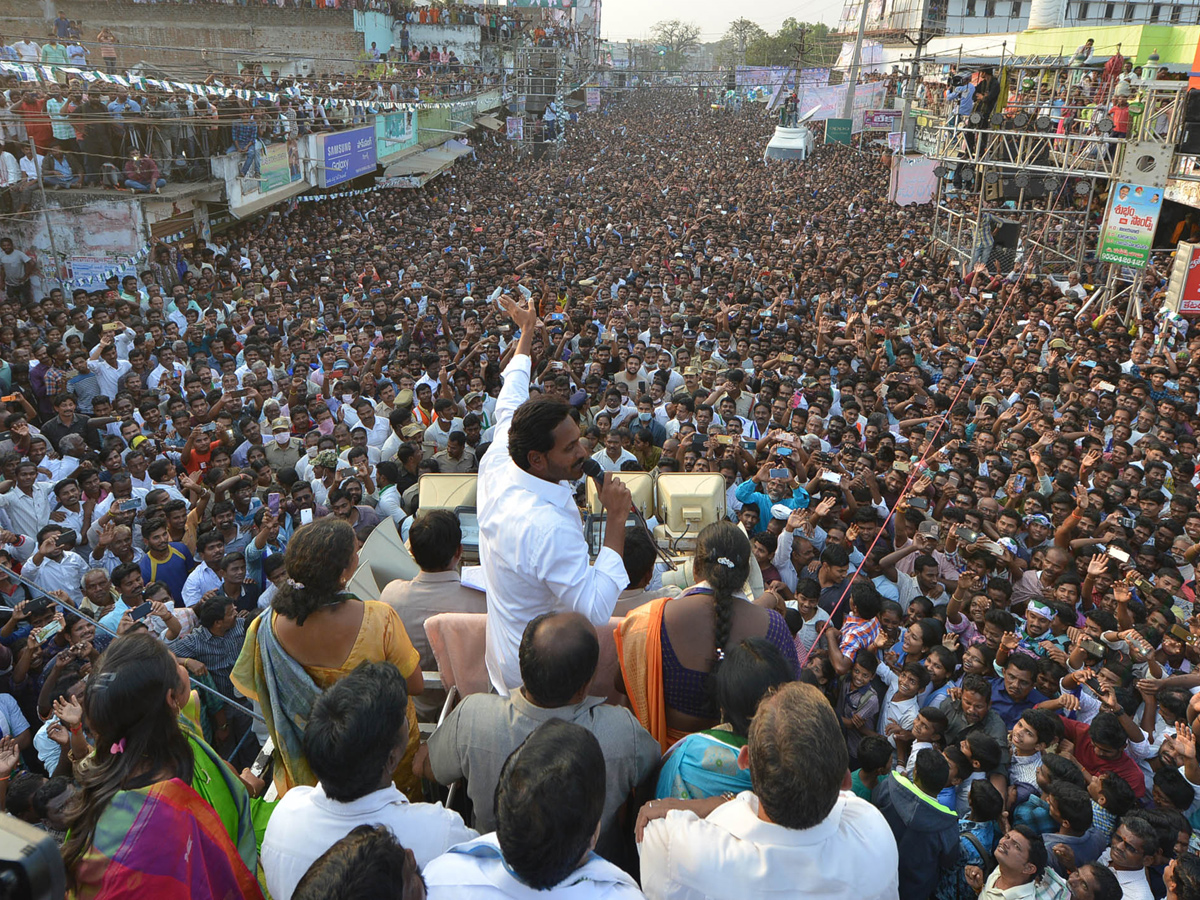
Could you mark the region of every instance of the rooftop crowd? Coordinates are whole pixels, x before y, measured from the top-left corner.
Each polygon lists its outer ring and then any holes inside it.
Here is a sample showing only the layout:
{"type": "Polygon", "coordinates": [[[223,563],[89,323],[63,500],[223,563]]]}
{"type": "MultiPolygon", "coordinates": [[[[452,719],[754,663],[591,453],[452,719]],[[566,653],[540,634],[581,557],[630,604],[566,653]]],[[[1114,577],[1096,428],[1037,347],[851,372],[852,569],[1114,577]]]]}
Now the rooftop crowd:
{"type": "MultiPolygon", "coordinates": [[[[77,897],[184,897],[200,882],[212,896],[276,897],[729,897],[1198,899],[1197,817],[1195,560],[1200,554],[1196,461],[1200,405],[1194,335],[1160,330],[1155,314],[1166,272],[1146,269],[1139,322],[1081,307],[1089,289],[1073,274],[1061,280],[960,265],[930,243],[930,209],[887,204],[887,175],[874,151],[822,145],[806,163],[762,164],[773,123],[758,111],[716,112],[689,90],[645,88],[570,127],[557,157],[524,161],[494,137],[428,187],[281,208],[194,246],[157,246],[145,270],[93,291],[47,289],[34,261],[0,233],[0,382],[6,414],[0,458],[0,565],[0,600],[10,606],[0,630],[0,798],[5,810],[56,837],[77,897]],[[619,591],[615,607],[511,617],[459,576],[464,530],[453,512],[417,508],[423,474],[475,472],[522,450],[509,428],[527,382],[529,394],[566,401],[582,453],[610,472],[717,472],[725,478],[727,517],[704,527],[685,572],[665,579],[648,537],[632,528],[559,591],[619,591]],[[422,678],[437,667],[425,620],[444,612],[481,613],[513,643],[492,692],[469,693],[427,737],[441,706],[422,678]],[[366,601],[346,592],[364,544],[377,529],[395,529],[422,571],[366,601]],[[267,734],[275,757],[261,777],[249,767],[267,734]],[[601,678],[603,647],[616,646],[616,679],[601,678]],[[465,778],[465,795],[447,808],[444,789],[465,778]]],[[[530,542],[519,551],[553,574],[555,545],[530,542]]]]}

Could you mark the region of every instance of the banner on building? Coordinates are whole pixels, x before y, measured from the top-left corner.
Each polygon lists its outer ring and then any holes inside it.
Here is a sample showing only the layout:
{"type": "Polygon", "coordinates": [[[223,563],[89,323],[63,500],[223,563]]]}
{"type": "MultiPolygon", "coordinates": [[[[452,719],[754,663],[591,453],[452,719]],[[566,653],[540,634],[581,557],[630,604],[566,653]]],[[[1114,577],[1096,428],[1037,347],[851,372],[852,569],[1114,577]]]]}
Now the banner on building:
{"type": "Polygon", "coordinates": [[[599,86],[588,86],[586,89],[586,105],[588,110],[593,111],[599,109],[601,100],[600,90],[599,86]]]}
{"type": "Polygon", "coordinates": [[[329,188],[349,181],[362,175],[373,173],[377,166],[375,126],[371,125],[340,132],[320,134],[317,140],[317,158],[321,161],[318,176],[318,187],[329,188]]]}
{"type": "Polygon", "coordinates": [[[800,68],[798,76],[798,83],[800,87],[810,86],[820,86],[828,84],[830,73],[830,69],[826,68],[800,68]]]}
{"type": "Polygon", "coordinates": [[[506,122],[506,136],[509,141],[518,141],[523,140],[523,128],[524,120],[520,117],[507,117],[506,122]]]}
{"type": "Polygon", "coordinates": [[[892,132],[887,135],[887,142],[889,149],[895,153],[904,154],[906,147],[906,134],[903,132],[892,132]]]}
{"type": "Polygon", "coordinates": [[[1154,234],[1162,206],[1162,188],[1113,181],[1099,247],[1099,259],[1104,262],[1115,263],[1141,269],[1148,263],[1154,234]]]}
{"type": "Polygon", "coordinates": [[[574,0],[509,0],[509,6],[521,8],[530,8],[561,9],[565,10],[574,8],[576,4],[574,0]]]}
{"type": "MultiPolygon", "coordinates": [[[[298,142],[295,138],[286,142],[270,144],[261,150],[259,160],[259,191],[265,194],[301,179],[303,175],[298,142]]],[[[246,193],[246,184],[242,193],[246,193]]]]}
{"type": "Polygon", "coordinates": [[[884,109],[868,109],[864,117],[864,130],[869,131],[893,132],[897,130],[897,126],[901,116],[901,111],[884,109]]]}
{"type": "Polygon", "coordinates": [[[376,157],[382,161],[392,155],[415,146],[418,142],[418,117],[415,110],[407,110],[403,112],[376,116],[375,124],[376,157]]]}
{"type": "Polygon", "coordinates": [[[850,146],[852,134],[851,130],[852,124],[852,119],[846,118],[828,118],[825,122],[825,144],[838,143],[850,146]]]}
{"type": "Polygon", "coordinates": [[[736,84],[738,88],[760,87],[774,88],[783,83],[792,83],[795,71],[790,67],[780,66],[736,66],[736,84]]]}

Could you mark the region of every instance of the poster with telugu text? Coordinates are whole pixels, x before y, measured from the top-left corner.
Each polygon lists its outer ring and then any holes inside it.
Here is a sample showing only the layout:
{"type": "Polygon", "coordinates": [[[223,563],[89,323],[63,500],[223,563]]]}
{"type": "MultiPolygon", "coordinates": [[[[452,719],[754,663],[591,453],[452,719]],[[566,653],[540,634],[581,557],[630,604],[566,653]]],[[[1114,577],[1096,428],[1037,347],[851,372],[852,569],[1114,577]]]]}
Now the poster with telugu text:
{"type": "Polygon", "coordinates": [[[1148,263],[1154,235],[1162,207],[1163,192],[1160,188],[1114,181],[1100,241],[1099,256],[1101,261],[1120,264],[1136,268],[1144,267],[1148,263]]]}

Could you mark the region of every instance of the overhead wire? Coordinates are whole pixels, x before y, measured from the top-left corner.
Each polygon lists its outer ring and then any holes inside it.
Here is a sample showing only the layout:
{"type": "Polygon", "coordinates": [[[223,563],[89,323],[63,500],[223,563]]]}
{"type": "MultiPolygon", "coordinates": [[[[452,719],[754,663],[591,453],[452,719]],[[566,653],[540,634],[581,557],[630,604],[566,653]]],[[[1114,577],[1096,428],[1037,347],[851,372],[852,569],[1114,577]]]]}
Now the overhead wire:
{"type": "MultiPolygon", "coordinates": [[[[933,434],[927,439],[920,459],[912,467],[905,485],[863,556],[864,560],[869,556],[887,530],[901,504],[907,500],[913,488],[925,474],[926,462],[941,431],[950,420],[950,411],[955,408],[971,376],[981,360],[996,330],[1002,321],[1015,293],[1010,290],[973,362],[962,374],[958,388],[948,407],[939,418],[933,434]]],[[[829,612],[829,617],[822,625],[815,639],[801,661],[802,668],[817,647],[836,614],[848,597],[855,581],[864,567],[860,564],[850,576],[842,593],[829,612]]],[[[1066,191],[1067,183],[1065,179],[1046,212],[1055,206],[1066,191]]],[[[1033,254],[1029,254],[1021,265],[1021,272],[1025,274],[1033,260],[1033,254]]],[[[1048,217],[1037,240],[1042,240],[1049,225],[1048,217]]]]}

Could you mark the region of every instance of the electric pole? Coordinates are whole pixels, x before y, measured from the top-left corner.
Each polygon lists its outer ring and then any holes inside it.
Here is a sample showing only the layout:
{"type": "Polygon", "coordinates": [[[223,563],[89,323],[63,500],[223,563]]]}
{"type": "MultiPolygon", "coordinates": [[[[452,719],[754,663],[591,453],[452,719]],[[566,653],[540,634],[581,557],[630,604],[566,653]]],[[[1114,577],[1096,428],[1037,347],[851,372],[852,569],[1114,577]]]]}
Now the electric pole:
{"type": "Polygon", "coordinates": [[[859,74],[860,62],[868,9],[868,0],[862,0],[862,6],[856,38],[854,45],[842,118],[851,119],[856,85],[859,74]]]}
{"type": "Polygon", "coordinates": [[[799,85],[800,73],[804,63],[805,41],[807,25],[801,23],[798,43],[797,62],[794,83],[794,90],[799,97],[799,85]]]}

